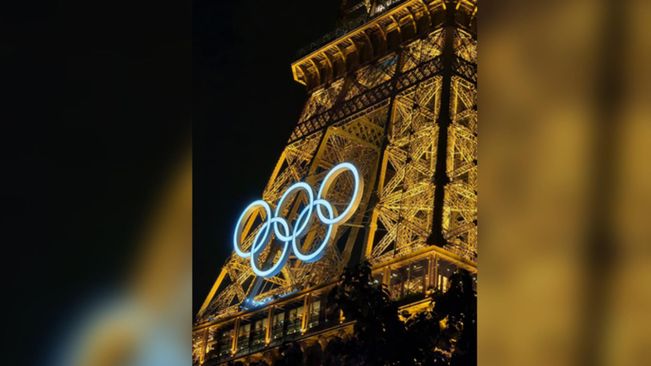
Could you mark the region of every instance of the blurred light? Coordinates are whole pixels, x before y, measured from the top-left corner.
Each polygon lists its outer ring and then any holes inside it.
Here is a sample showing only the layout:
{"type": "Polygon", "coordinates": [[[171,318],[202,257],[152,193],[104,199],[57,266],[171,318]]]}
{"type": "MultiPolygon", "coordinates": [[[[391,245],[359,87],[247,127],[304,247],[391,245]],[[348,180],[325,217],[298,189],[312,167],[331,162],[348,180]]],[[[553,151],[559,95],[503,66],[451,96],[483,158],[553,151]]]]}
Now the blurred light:
{"type": "Polygon", "coordinates": [[[69,328],[52,341],[54,347],[44,364],[58,366],[141,366],[186,365],[191,363],[191,288],[192,172],[190,159],[185,159],[175,170],[156,211],[152,212],[149,226],[145,228],[142,242],[134,258],[133,268],[126,274],[126,281],[108,287],[116,290],[109,291],[97,289],[105,295],[81,302],[87,304],[69,315],[69,328]]]}
{"type": "Polygon", "coordinates": [[[479,365],[646,365],[650,351],[651,265],[649,213],[650,202],[651,110],[649,106],[649,27],[651,3],[642,1],[551,1],[480,3],[479,14],[479,148],[480,174],[478,316],[479,365]]]}

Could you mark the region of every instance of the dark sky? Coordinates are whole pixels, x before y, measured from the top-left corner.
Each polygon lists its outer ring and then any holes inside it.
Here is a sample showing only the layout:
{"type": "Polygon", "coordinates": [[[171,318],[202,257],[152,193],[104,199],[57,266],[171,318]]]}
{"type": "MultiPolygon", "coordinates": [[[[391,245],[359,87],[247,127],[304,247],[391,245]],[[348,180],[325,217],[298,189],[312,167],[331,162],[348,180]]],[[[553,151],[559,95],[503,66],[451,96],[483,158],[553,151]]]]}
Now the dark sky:
{"type": "Polygon", "coordinates": [[[194,158],[193,311],[197,311],[211,287],[232,247],[229,239],[236,219],[247,203],[259,197],[297,120],[306,96],[305,88],[292,80],[290,65],[299,50],[335,27],[339,4],[339,0],[319,1],[292,0],[288,1],[235,1],[231,2],[200,0],[195,2],[193,12],[193,135],[194,158]]]}
{"type": "Polygon", "coordinates": [[[7,2],[0,9],[1,87],[4,91],[0,109],[0,147],[2,151],[1,198],[3,215],[0,225],[1,231],[3,292],[1,337],[12,352],[3,352],[3,365],[41,365],[60,336],[91,298],[99,296],[112,284],[119,283],[132,261],[144,220],[156,202],[161,182],[166,180],[173,161],[190,150],[192,75],[191,5],[189,1],[119,1],[104,2],[66,0],[53,3],[7,2]]]}
{"type": "Polygon", "coordinates": [[[291,79],[290,66],[296,51],[335,26],[339,1],[233,1],[209,0],[164,2],[151,0],[102,2],[66,0],[41,6],[26,2],[6,2],[0,10],[1,85],[4,90],[0,111],[2,172],[0,190],[3,214],[0,224],[2,242],[3,314],[2,338],[11,340],[12,353],[3,355],[3,365],[41,365],[53,336],[60,333],[83,303],[111,283],[118,283],[133,258],[141,227],[174,160],[186,153],[193,138],[194,168],[194,310],[206,295],[230,249],[228,238],[237,214],[248,200],[259,196],[299,114],[306,91],[291,79]]]}

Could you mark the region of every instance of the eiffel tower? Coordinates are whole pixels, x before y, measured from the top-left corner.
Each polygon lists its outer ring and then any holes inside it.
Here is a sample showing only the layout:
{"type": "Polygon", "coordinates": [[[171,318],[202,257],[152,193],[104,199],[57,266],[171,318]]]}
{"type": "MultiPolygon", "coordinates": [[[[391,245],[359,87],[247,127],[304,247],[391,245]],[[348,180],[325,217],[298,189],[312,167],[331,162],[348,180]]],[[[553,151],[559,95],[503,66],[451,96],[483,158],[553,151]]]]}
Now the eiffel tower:
{"type": "MultiPolygon", "coordinates": [[[[308,96],[299,119],[260,197],[291,225],[305,227],[299,248],[305,254],[326,243],[318,261],[301,261],[295,253],[286,254],[278,234],[264,246],[255,243],[268,234],[263,223],[270,215],[259,210],[245,217],[234,239],[242,252],[258,252],[254,263],[265,269],[284,259],[276,274],[265,277],[254,273],[251,260],[234,251],[226,262],[195,319],[193,330],[193,364],[219,364],[237,360],[246,364],[263,359],[271,365],[278,356],[278,345],[288,340],[295,340],[305,349],[319,347],[323,350],[332,337],[347,337],[355,326],[336,314],[327,314],[326,295],[347,265],[369,260],[374,280],[387,286],[393,299],[401,304],[401,311],[417,312],[429,305],[427,294],[434,289],[446,290],[449,276],[458,269],[477,273],[477,76],[476,0],[421,0],[343,1],[340,26],[327,43],[315,46],[291,65],[294,80],[306,87],[308,96]],[[304,192],[276,207],[290,187],[301,181],[317,191],[331,170],[343,162],[355,167],[363,184],[354,213],[332,232],[321,221],[303,217],[310,197],[304,192]]],[[[335,213],[344,211],[357,187],[351,174],[340,174],[324,195],[335,213]]]]}

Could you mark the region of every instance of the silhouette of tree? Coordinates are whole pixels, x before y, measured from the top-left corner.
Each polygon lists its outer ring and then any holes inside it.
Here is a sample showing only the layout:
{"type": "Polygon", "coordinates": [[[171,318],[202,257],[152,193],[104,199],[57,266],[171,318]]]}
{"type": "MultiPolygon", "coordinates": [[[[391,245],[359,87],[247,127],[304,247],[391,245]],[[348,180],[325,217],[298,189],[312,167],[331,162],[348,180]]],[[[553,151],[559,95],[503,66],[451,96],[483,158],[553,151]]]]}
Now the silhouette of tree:
{"type": "Polygon", "coordinates": [[[288,366],[303,365],[303,352],[300,346],[297,342],[286,342],[281,345],[279,349],[280,355],[280,360],[276,361],[275,366],[288,366]]]}
{"type": "MultiPolygon", "coordinates": [[[[398,303],[391,300],[387,286],[374,283],[369,262],[364,262],[356,266],[346,268],[340,277],[338,284],[329,292],[325,317],[331,318],[341,310],[347,320],[355,320],[353,335],[347,339],[336,337],[330,340],[321,353],[318,344],[303,350],[300,344],[294,341],[282,344],[279,348],[279,357],[273,366],[311,366],[315,365],[336,366],[476,366],[477,330],[477,304],[472,275],[462,269],[450,276],[448,291],[435,290],[431,295],[430,309],[413,315],[399,314],[398,303]],[[407,320],[402,322],[400,315],[407,320]]],[[[228,365],[241,365],[241,362],[232,362],[228,365]]],[[[267,364],[261,361],[260,365],[267,364]]]]}
{"type": "Polygon", "coordinates": [[[356,321],[353,337],[346,341],[335,339],[324,350],[324,365],[429,365],[469,366],[476,365],[476,297],[472,277],[467,271],[459,271],[450,277],[450,288],[445,292],[436,290],[431,297],[433,306],[430,311],[421,312],[409,317],[405,323],[399,319],[397,302],[391,301],[387,287],[373,283],[370,263],[364,262],[357,266],[344,269],[338,284],[329,294],[328,304],[337,309],[329,309],[330,312],[340,309],[346,318],[356,321]]]}

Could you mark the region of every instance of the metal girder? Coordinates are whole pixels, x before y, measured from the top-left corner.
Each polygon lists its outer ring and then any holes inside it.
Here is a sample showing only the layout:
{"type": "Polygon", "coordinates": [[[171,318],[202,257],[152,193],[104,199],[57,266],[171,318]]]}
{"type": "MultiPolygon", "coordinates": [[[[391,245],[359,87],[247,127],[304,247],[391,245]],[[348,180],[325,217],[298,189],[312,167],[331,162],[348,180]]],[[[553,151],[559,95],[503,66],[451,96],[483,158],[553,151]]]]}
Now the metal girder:
{"type": "MultiPolygon", "coordinates": [[[[198,316],[200,320],[214,320],[237,314],[244,298],[263,299],[309,288],[332,280],[348,262],[362,237],[365,245],[362,253],[376,266],[409,255],[431,244],[427,240],[432,231],[433,205],[437,159],[445,159],[445,173],[450,181],[440,188],[444,190],[442,229],[446,244],[443,249],[471,263],[477,259],[477,156],[476,59],[476,39],[466,31],[449,27],[435,29],[425,36],[405,43],[401,48],[311,92],[299,120],[262,194],[264,200],[273,206],[289,186],[300,180],[317,187],[330,167],[346,160],[355,164],[368,184],[357,213],[346,226],[342,226],[320,262],[306,264],[291,257],[282,272],[269,279],[256,279],[247,261],[234,254],[229,258],[198,316]],[[443,64],[444,39],[451,29],[454,53],[446,71],[443,64]],[[439,115],[446,107],[450,113],[445,135],[440,135],[439,115]],[[444,157],[438,157],[437,146],[441,136],[447,136],[447,150],[444,157]],[[449,105],[442,105],[443,88],[449,88],[449,105]],[[443,72],[451,72],[448,85],[443,82],[443,72]]],[[[345,64],[346,55],[341,47],[320,52],[324,60],[310,60],[309,64],[296,64],[293,69],[308,74],[308,68],[318,68],[321,61],[334,73],[332,55],[339,54],[345,64]]],[[[346,202],[352,188],[350,179],[342,178],[327,198],[336,205],[346,202]]],[[[325,229],[316,224],[303,239],[303,249],[308,250],[323,237],[325,229]]],[[[243,234],[243,249],[249,248],[258,229],[251,218],[243,234]]],[[[423,9],[408,9],[405,13],[415,22],[417,16],[429,16],[430,6],[423,9]]],[[[272,260],[277,253],[272,244],[261,254],[262,260],[272,260]]],[[[299,201],[284,208],[283,215],[295,215],[299,201]]],[[[372,28],[385,36],[386,27],[375,24],[372,28]]],[[[360,35],[370,42],[371,31],[360,35]]],[[[402,18],[393,14],[398,25],[402,18]]],[[[431,2],[413,2],[426,5],[431,2]]]]}

